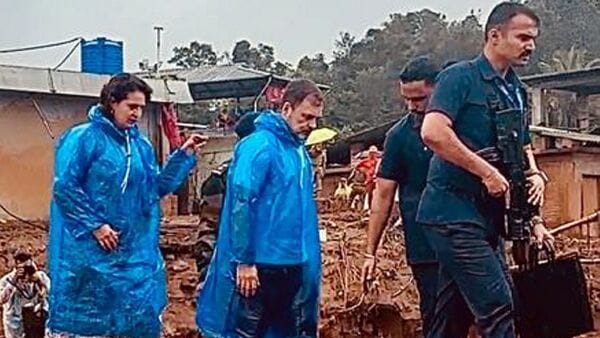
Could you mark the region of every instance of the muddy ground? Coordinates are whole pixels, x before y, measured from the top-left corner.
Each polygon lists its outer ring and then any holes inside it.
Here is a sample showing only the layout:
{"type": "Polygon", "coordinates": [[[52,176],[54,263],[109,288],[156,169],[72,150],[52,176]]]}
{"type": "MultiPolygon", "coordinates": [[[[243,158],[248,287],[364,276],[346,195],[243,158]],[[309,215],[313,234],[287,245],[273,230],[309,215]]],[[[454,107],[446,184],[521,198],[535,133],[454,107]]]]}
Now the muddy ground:
{"type": "MultiPolygon", "coordinates": [[[[323,244],[323,290],[320,333],[323,338],[381,338],[405,338],[420,337],[420,327],[417,292],[404,255],[404,239],[400,227],[390,226],[378,254],[379,261],[374,288],[365,294],[360,281],[360,271],[365,240],[366,215],[358,212],[330,210],[321,206],[321,227],[326,231],[326,240],[323,244]]],[[[178,217],[165,220],[162,230],[161,245],[168,266],[169,304],[165,316],[165,337],[172,338],[196,337],[194,321],[196,288],[198,281],[195,265],[190,253],[197,222],[195,217],[178,217]]],[[[18,247],[28,247],[34,252],[37,263],[44,268],[46,260],[46,224],[38,223],[36,227],[14,221],[1,221],[0,226],[0,275],[6,274],[8,268],[10,253],[18,247]]],[[[590,242],[567,238],[559,238],[558,247],[561,252],[576,251],[582,256],[589,259],[600,258],[600,241],[590,242]]],[[[600,323],[600,264],[585,264],[596,323],[600,323]]],[[[585,337],[600,337],[596,332],[585,337]]]]}

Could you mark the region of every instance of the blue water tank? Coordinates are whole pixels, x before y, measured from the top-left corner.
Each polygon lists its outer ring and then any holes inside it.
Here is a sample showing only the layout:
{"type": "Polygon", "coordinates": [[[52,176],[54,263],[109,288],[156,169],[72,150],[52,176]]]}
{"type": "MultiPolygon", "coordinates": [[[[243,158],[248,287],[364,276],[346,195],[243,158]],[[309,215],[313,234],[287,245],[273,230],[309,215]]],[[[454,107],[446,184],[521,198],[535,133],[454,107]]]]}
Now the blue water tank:
{"type": "Polygon", "coordinates": [[[101,37],[88,41],[84,40],[81,44],[81,72],[90,73],[111,75],[123,72],[123,43],[119,41],[115,41],[109,40],[103,37],[101,37]]]}

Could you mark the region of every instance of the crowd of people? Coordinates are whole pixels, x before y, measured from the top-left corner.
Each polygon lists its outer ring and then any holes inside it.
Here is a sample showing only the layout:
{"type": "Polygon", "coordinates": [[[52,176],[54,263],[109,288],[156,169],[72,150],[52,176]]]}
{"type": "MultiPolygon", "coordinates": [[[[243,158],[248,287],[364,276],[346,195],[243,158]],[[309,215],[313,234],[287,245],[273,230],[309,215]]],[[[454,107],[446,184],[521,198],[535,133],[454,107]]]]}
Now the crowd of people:
{"type": "MultiPolygon", "coordinates": [[[[547,176],[537,167],[529,138],[527,95],[513,68],[526,65],[534,51],[540,23],[537,15],[524,5],[507,1],[494,7],[486,23],[483,52],[475,59],[457,62],[442,69],[426,56],[409,61],[397,78],[397,89],[409,112],[388,132],[381,160],[375,147],[356,169],[364,174],[370,214],[362,277],[367,290],[373,279],[377,263],[377,249],[398,192],[409,261],[420,295],[424,337],[466,337],[470,326],[475,324],[481,337],[515,337],[516,297],[505,259],[504,236],[506,197],[511,186],[496,152],[480,150],[498,148],[496,112],[491,97],[520,114],[521,132],[515,140],[522,149],[531,205],[542,204],[547,176]]],[[[0,301],[4,306],[4,326],[6,338],[23,338],[27,308],[46,322],[46,338],[122,337],[161,337],[163,311],[167,303],[165,265],[159,249],[160,198],[176,190],[194,167],[207,137],[193,135],[171,154],[164,168],[159,167],[152,145],[136,126],[153,91],[144,81],[131,74],[117,74],[103,87],[98,104],[89,109],[89,121],[65,131],[56,147],[48,253],[50,278],[36,268],[29,253],[16,253],[14,270],[0,280],[0,301]]],[[[215,250],[209,253],[197,304],[197,327],[203,337],[317,337],[318,330],[321,266],[318,216],[314,196],[316,171],[304,142],[323,115],[325,96],[310,80],[293,80],[285,88],[279,109],[249,117],[238,133],[240,139],[216,189],[215,250]]],[[[532,241],[539,245],[554,241],[542,223],[535,223],[532,241]]]]}

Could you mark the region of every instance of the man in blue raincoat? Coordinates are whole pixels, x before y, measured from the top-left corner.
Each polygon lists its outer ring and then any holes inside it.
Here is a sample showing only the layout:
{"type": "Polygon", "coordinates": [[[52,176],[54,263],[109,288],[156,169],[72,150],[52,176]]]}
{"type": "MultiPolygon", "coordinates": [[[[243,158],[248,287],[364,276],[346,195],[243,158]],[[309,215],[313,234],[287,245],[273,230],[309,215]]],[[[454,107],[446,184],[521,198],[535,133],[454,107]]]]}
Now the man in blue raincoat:
{"type": "Polygon", "coordinates": [[[53,283],[49,298],[48,337],[104,337],[155,338],[161,335],[160,317],[166,303],[166,278],[164,262],[159,251],[160,197],[176,190],[197,162],[194,151],[201,147],[205,138],[197,135],[192,137],[179,149],[172,154],[165,168],[160,170],[151,143],[138,129],[137,124],[152,91],[144,81],[130,74],[120,74],[112,77],[102,90],[100,103],[89,110],[89,122],[71,128],[61,137],[56,149],[53,194],[51,208],[49,242],[49,272],[53,283]]]}
{"type": "Polygon", "coordinates": [[[204,287],[199,296],[197,315],[197,323],[204,337],[272,337],[276,338],[295,337],[316,337],[320,281],[320,251],[316,205],[313,198],[312,169],[309,155],[304,145],[304,140],[316,126],[317,119],[321,117],[324,103],[322,93],[312,81],[298,80],[288,85],[283,96],[281,114],[274,112],[264,112],[255,121],[256,131],[242,140],[236,147],[229,171],[215,254],[210,265],[204,287]]]}

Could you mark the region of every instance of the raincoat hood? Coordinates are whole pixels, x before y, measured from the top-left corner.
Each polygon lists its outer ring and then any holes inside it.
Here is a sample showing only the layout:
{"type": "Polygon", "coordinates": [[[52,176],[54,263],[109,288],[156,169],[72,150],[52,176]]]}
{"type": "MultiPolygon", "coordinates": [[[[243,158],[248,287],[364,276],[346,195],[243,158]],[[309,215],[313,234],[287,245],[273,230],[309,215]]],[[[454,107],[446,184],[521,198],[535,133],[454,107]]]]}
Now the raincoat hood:
{"type": "Polygon", "coordinates": [[[88,112],[88,119],[91,123],[99,126],[103,129],[112,137],[121,142],[124,142],[128,133],[130,137],[139,137],[139,130],[137,124],[133,126],[126,129],[121,129],[116,126],[113,121],[108,118],[102,105],[98,104],[91,107],[88,112]]]}
{"type": "Polygon", "coordinates": [[[288,142],[295,146],[299,146],[304,144],[304,140],[299,137],[292,129],[287,120],[279,113],[272,111],[268,111],[263,113],[256,119],[255,124],[257,130],[265,130],[269,131],[275,135],[281,140],[285,142],[288,142]]]}

